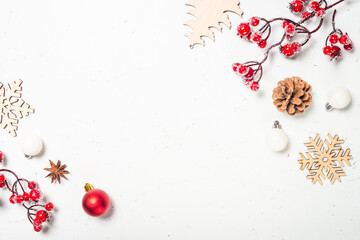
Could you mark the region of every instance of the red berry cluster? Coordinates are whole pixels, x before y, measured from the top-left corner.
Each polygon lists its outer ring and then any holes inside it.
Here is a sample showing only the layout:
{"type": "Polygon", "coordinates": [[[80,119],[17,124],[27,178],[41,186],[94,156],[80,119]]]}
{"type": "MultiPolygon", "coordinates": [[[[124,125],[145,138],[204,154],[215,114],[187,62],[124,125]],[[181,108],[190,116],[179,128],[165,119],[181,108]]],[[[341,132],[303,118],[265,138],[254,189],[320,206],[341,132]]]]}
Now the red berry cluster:
{"type": "Polygon", "coordinates": [[[280,52],[286,57],[291,57],[300,52],[301,46],[298,42],[294,42],[290,44],[286,44],[286,45],[280,47],[280,52]]]}
{"type": "Polygon", "coordinates": [[[343,34],[341,30],[339,29],[333,29],[335,30],[331,33],[330,33],[326,40],[325,46],[323,50],[324,54],[329,56],[331,61],[332,60],[336,59],[335,60],[339,59],[342,55],[341,54],[341,48],[335,44],[340,43],[346,51],[351,51],[353,48],[353,44],[347,33],[343,34]]]}
{"type": "Polygon", "coordinates": [[[242,38],[244,38],[250,42],[256,43],[260,48],[265,48],[267,45],[267,38],[269,37],[263,38],[262,37],[262,36],[265,31],[261,31],[264,29],[262,29],[258,31],[253,31],[255,30],[251,28],[257,27],[262,19],[257,17],[251,17],[247,23],[242,23],[238,26],[237,31],[237,35],[238,35],[242,38]]]}
{"type": "Polygon", "coordinates": [[[256,81],[254,81],[254,76],[258,73],[256,72],[261,71],[263,70],[258,68],[258,69],[255,70],[251,67],[255,65],[253,64],[245,65],[238,63],[234,63],[233,66],[233,71],[240,75],[242,77],[244,84],[250,88],[251,90],[256,91],[259,89],[259,83],[256,81]]]}
{"type": "Polygon", "coordinates": [[[300,15],[303,19],[310,18],[310,17],[315,15],[316,17],[321,18],[325,17],[326,11],[326,2],[319,0],[321,1],[312,1],[308,4],[307,5],[308,0],[295,0],[289,3],[289,5],[290,10],[294,13],[300,15]],[[323,2],[325,5],[323,8],[322,5],[323,2]]]}
{"type": "Polygon", "coordinates": [[[45,205],[38,204],[42,200],[42,195],[40,191],[36,182],[27,180],[19,177],[13,172],[7,169],[0,169],[0,173],[8,173],[13,175],[16,179],[14,183],[10,186],[8,181],[3,174],[0,174],[0,188],[8,189],[11,193],[9,200],[11,204],[18,204],[22,206],[27,209],[27,213],[29,221],[33,224],[35,232],[41,231],[43,227],[42,223],[49,220],[51,216],[50,211],[53,209],[54,205],[50,202],[45,205]],[[28,203],[30,205],[25,205],[28,203]]]}
{"type": "MultiPolygon", "coordinates": [[[[282,38],[278,41],[267,47],[264,58],[260,61],[250,61],[243,63],[236,63],[232,65],[233,71],[237,74],[241,76],[246,86],[255,91],[259,89],[259,83],[263,75],[263,68],[262,66],[269,56],[270,51],[275,47],[279,47],[280,53],[287,58],[292,57],[299,53],[304,45],[308,43],[312,35],[318,31],[323,25],[325,12],[345,0],[340,0],[328,6],[327,0],[312,1],[308,4],[308,0],[293,0],[290,4],[291,11],[301,16],[303,19],[297,22],[287,18],[280,18],[280,17],[269,20],[259,17],[251,17],[248,22],[242,23],[237,27],[237,33],[240,37],[257,44],[261,48],[265,48],[269,42],[269,38],[272,32],[273,23],[277,23],[281,24],[284,31],[282,38]],[[320,18],[318,25],[315,29],[310,30],[305,26],[305,22],[314,17],[320,18]],[[300,39],[300,41],[293,41],[294,36],[300,39]]],[[[331,58],[337,58],[340,54],[340,47],[333,45],[338,42],[344,45],[344,49],[351,50],[353,46],[347,34],[343,35],[341,31],[335,28],[334,17],[335,19],[336,9],[333,16],[333,29],[332,35],[339,35],[335,37],[328,37],[324,51],[324,53],[331,56],[331,58]],[[328,46],[328,39],[331,44],[331,46],[328,46]]]]}

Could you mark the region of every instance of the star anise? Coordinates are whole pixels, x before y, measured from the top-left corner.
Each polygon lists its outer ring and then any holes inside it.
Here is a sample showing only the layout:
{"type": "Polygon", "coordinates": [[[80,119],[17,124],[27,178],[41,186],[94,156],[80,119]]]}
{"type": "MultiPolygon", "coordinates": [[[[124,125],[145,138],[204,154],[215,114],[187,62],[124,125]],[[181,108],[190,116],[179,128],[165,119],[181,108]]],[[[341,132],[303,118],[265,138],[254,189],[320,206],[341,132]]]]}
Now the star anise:
{"type": "Polygon", "coordinates": [[[58,181],[58,183],[62,184],[61,183],[61,178],[66,178],[64,179],[68,180],[64,174],[68,174],[70,172],[64,169],[67,167],[64,163],[64,165],[61,165],[61,161],[59,159],[56,165],[55,164],[55,163],[50,160],[49,160],[51,168],[44,168],[44,170],[51,172],[45,177],[51,177],[51,183],[58,181]]]}

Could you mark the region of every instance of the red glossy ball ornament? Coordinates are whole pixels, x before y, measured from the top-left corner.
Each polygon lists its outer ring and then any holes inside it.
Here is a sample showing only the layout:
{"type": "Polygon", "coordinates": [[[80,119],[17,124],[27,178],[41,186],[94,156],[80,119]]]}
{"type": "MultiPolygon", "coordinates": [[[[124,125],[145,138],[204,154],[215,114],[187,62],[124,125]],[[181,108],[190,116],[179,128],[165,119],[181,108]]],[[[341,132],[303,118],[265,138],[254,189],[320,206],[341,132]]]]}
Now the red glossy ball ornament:
{"type": "Polygon", "coordinates": [[[110,200],[106,192],[103,191],[99,189],[94,189],[92,185],[87,183],[85,187],[86,194],[84,196],[82,200],[82,205],[85,212],[89,215],[95,217],[99,217],[103,215],[109,210],[110,206],[110,200]]]}

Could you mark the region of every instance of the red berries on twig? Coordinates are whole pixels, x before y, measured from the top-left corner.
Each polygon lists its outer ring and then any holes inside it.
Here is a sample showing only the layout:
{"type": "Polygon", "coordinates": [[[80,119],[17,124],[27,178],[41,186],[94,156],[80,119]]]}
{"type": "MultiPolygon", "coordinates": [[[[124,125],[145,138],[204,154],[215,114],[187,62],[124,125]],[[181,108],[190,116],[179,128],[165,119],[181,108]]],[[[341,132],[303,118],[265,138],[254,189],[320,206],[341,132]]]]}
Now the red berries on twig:
{"type": "MultiPolygon", "coordinates": [[[[308,4],[308,0],[293,0],[289,5],[290,10],[301,17],[303,19],[297,22],[287,18],[276,18],[269,20],[259,17],[251,17],[247,23],[241,23],[237,29],[237,33],[240,37],[256,44],[261,48],[266,48],[268,44],[272,31],[273,23],[280,23],[284,30],[282,38],[267,48],[264,58],[260,61],[250,61],[243,63],[237,63],[233,64],[233,71],[242,77],[244,84],[254,91],[259,90],[259,83],[263,75],[263,70],[262,65],[269,58],[269,53],[273,48],[278,47],[282,55],[288,58],[292,57],[300,52],[303,46],[307,44],[313,34],[319,30],[322,26],[326,12],[331,8],[345,0],[339,0],[332,5],[328,5],[327,0],[312,1],[308,4]],[[303,24],[308,20],[315,17],[320,18],[319,23],[316,29],[310,30],[303,24]],[[294,41],[295,35],[301,41],[294,41]]],[[[341,49],[334,44],[339,43],[343,45],[344,49],[349,51],[353,48],[353,44],[347,34],[343,34],[341,30],[335,28],[334,18],[336,9],[333,16],[333,29],[326,41],[326,45],[323,51],[325,55],[329,55],[331,59],[338,59],[341,55],[341,49]]]]}
{"type": "Polygon", "coordinates": [[[52,210],[54,206],[51,202],[44,205],[38,203],[41,201],[41,193],[38,188],[38,184],[32,181],[31,182],[25,179],[18,177],[13,171],[6,169],[0,169],[0,187],[8,190],[12,193],[9,199],[10,203],[22,205],[23,207],[27,209],[27,214],[29,221],[33,224],[35,232],[40,232],[43,228],[43,223],[49,220],[51,215],[50,211],[52,210]],[[11,186],[8,180],[3,173],[7,173],[12,175],[16,179],[11,186]]]}

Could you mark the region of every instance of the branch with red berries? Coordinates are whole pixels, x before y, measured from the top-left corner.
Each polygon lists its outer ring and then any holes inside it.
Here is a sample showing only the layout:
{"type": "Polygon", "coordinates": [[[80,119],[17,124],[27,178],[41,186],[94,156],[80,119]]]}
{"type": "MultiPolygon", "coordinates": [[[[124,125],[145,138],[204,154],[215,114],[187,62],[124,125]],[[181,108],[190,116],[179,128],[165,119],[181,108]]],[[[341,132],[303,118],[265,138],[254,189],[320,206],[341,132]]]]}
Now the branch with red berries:
{"type": "Polygon", "coordinates": [[[10,203],[14,204],[18,204],[24,207],[27,211],[27,216],[30,222],[33,226],[36,232],[40,232],[43,228],[43,223],[51,219],[51,212],[55,206],[50,202],[44,205],[40,203],[42,196],[37,183],[32,181],[29,181],[23,178],[19,178],[13,171],[6,169],[0,169],[0,187],[8,190],[12,193],[9,199],[10,203]],[[12,176],[15,180],[11,185],[9,181],[4,174],[12,176]]]}
{"type": "MultiPolygon", "coordinates": [[[[326,0],[312,1],[307,5],[308,0],[294,0],[289,4],[290,11],[303,18],[297,22],[287,18],[276,18],[269,20],[259,17],[251,17],[248,23],[242,23],[237,27],[238,35],[243,39],[256,44],[263,49],[267,47],[272,31],[274,24],[280,24],[284,30],[282,37],[266,49],[264,57],[261,61],[250,61],[242,63],[235,63],[232,65],[233,71],[240,75],[243,80],[244,84],[254,91],[259,90],[259,83],[263,75],[263,64],[268,58],[271,50],[278,47],[281,54],[285,57],[290,58],[296,56],[309,41],[312,35],[318,31],[322,27],[326,12],[345,0],[339,0],[333,4],[329,5],[326,0]],[[320,20],[316,28],[311,30],[305,26],[305,22],[315,17],[320,20]],[[300,41],[294,41],[295,36],[303,40],[300,41]]],[[[332,22],[333,30],[326,39],[325,46],[323,50],[323,54],[330,56],[330,60],[337,59],[341,56],[341,51],[340,47],[336,46],[338,42],[343,45],[345,50],[350,51],[354,47],[347,33],[344,34],[341,30],[335,27],[335,19],[336,9],[333,15],[332,22]]]]}

